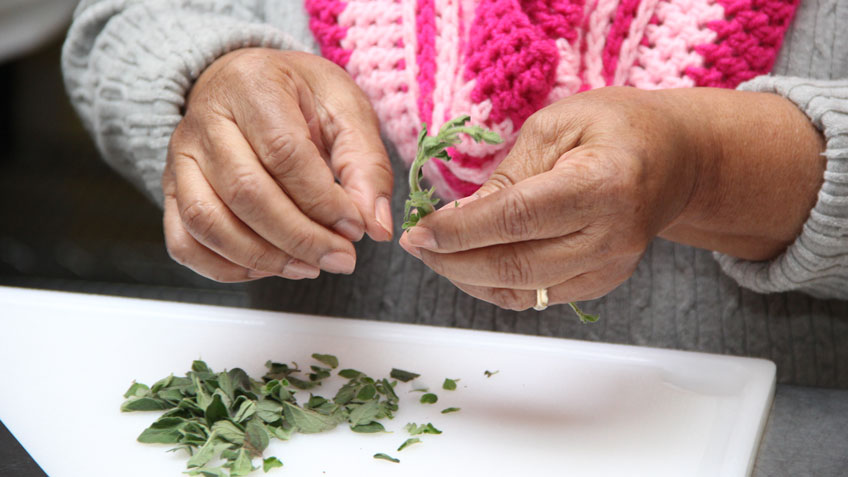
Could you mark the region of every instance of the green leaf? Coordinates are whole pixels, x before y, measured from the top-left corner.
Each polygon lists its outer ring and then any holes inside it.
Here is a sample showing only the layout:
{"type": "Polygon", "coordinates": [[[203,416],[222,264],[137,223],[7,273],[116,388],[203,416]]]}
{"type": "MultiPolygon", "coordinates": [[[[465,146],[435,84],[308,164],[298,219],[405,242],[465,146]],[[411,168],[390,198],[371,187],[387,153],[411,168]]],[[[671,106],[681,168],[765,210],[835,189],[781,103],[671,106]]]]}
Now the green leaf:
{"type": "Polygon", "coordinates": [[[374,384],[367,384],[360,389],[355,398],[360,401],[365,401],[373,399],[376,394],[377,396],[377,390],[374,384]]]}
{"type": "Polygon", "coordinates": [[[189,460],[187,464],[187,468],[202,467],[215,458],[230,445],[228,443],[219,441],[213,436],[211,436],[206,442],[189,460]]]}
{"type": "Polygon", "coordinates": [[[223,402],[221,395],[216,393],[205,410],[206,423],[211,427],[215,422],[228,417],[228,413],[226,405],[223,402]]]}
{"type": "Polygon", "coordinates": [[[443,409],[441,412],[441,414],[445,414],[452,413],[460,411],[461,408],[453,407],[448,407],[450,408],[443,409]]]}
{"type": "Polygon", "coordinates": [[[328,366],[333,369],[337,368],[339,366],[339,362],[337,357],[333,355],[327,354],[323,354],[315,353],[311,356],[318,361],[328,366]]]}
{"type": "Polygon", "coordinates": [[[192,364],[192,371],[199,373],[211,373],[212,371],[204,361],[200,360],[195,360],[192,364]]]}
{"type": "Polygon", "coordinates": [[[380,411],[380,407],[378,401],[374,400],[370,400],[358,406],[351,410],[348,420],[352,427],[370,423],[374,421],[380,411]]]}
{"type": "Polygon", "coordinates": [[[380,393],[384,394],[390,402],[398,402],[400,397],[394,392],[394,387],[387,379],[383,378],[378,384],[377,389],[380,393]]]}
{"type": "Polygon", "coordinates": [[[433,404],[437,402],[439,397],[435,394],[431,393],[427,393],[423,395],[422,395],[419,401],[423,404],[433,404]]]}
{"type": "Polygon", "coordinates": [[[424,425],[418,425],[414,423],[409,423],[405,426],[405,430],[411,435],[430,434],[441,434],[442,431],[434,427],[431,422],[424,425]]]}
{"type": "Polygon", "coordinates": [[[131,398],[123,403],[120,408],[122,412],[141,411],[147,411],[164,410],[173,407],[173,406],[162,400],[157,398],[145,397],[139,398],[131,398]]]}
{"type": "Polygon", "coordinates": [[[255,469],[252,464],[250,456],[246,449],[240,449],[237,453],[236,458],[235,458],[223,466],[230,469],[230,477],[242,477],[247,475],[255,469]]]}
{"type": "Polygon", "coordinates": [[[222,393],[226,396],[227,400],[223,401],[226,403],[231,403],[235,399],[234,392],[234,387],[230,375],[227,373],[223,372],[218,374],[218,386],[222,393]]]}
{"type": "Polygon", "coordinates": [[[456,390],[457,386],[457,383],[458,379],[452,379],[446,378],[443,384],[443,389],[448,390],[456,390]]]}
{"type": "MultiPolygon", "coordinates": [[[[242,424],[252,418],[257,412],[257,404],[253,401],[248,399],[244,399],[239,406],[236,412],[233,416],[233,421],[242,424]]],[[[267,400],[261,402],[272,402],[267,400]]]]}
{"type": "Polygon", "coordinates": [[[211,403],[212,399],[207,392],[205,387],[197,375],[193,375],[193,381],[196,394],[196,401],[198,406],[205,411],[205,410],[209,405],[211,403]]]}
{"type": "Polygon", "coordinates": [[[245,429],[245,434],[244,447],[254,456],[261,456],[263,451],[266,449],[270,441],[270,437],[268,432],[263,424],[257,420],[252,420],[247,425],[245,429]]]}
{"type": "Polygon", "coordinates": [[[415,373],[395,368],[393,368],[390,373],[390,376],[393,378],[403,382],[408,382],[420,376],[420,374],[415,373]]]}
{"type": "Polygon", "coordinates": [[[324,415],[311,410],[301,408],[288,402],[284,402],[284,412],[286,420],[300,432],[305,433],[316,433],[326,431],[334,428],[338,425],[339,421],[337,417],[324,415]]]}
{"type": "Polygon", "coordinates": [[[138,436],[137,441],[143,443],[177,444],[181,442],[182,435],[176,427],[172,428],[154,428],[151,426],[146,429],[138,436]]]}
{"type": "Polygon", "coordinates": [[[262,400],[255,405],[256,415],[263,421],[270,424],[279,421],[283,416],[283,406],[275,401],[269,400],[262,400]]]}
{"type": "Polygon", "coordinates": [[[221,420],[216,422],[212,427],[212,432],[213,432],[222,439],[233,444],[240,445],[244,444],[245,433],[235,424],[228,420],[221,420]]]}
{"type": "Polygon", "coordinates": [[[282,427],[274,425],[266,427],[270,434],[280,440],[284,441],[289,440],[294,433],[296,429],[293,427],[282,427]]]}
{"type": "Polygon", "coordinates": [[[277,458],[272,456],[263,460],[263,471],[266,473],[270,471],[271,469],[276,468],[283,467],[283,463],[277,458]]]}
{"type": "Polygon", "coordinates": [[[228,475],[224,468],[219,466],[220,467],[208,468],[196,468],[183,472],[188,475],[197,476],[197,475],[205,477],[228,477],[228,475]]]}
{"type": "Polygon", "coordinates": [[[340,371],[337,374],[345,378],[350,379],[355,379],[363,375],[363,373],[359,371],[352,369],[344,369],[340,371]]]}
{"type": "Polygon", "coordinates": [[[138,397],[142,397],[147,395],[151,392],[147,385],[133,381],[133,382],[123,396],[125,398],[138,397]]]}
{"type": "Polygon", "coordinates": [[[569,305],[575,312],[580,320],[582,324],[592,323],[598,321],[599,317],[598,315],[594,315],[588,314],[584,312],[578,307],[576,303],[570,301],[569,305]]]}
{"type": "Polygon", "coordinates": [[[385,427],[379,422],[374,421],[368,424],[363,424],[355,426],[350,427],[353,432],[362,433],[369,433],[386,432],[385,427]]]}
{"type": "Polygon", "coordinates": [[[397,451],[401,451],[405,448],[417,443],[419,443],[422,441],[418,438],[409,438],[402,444],[398,447],[397,451]]]}
{"type": "Polygon", "coordinates": [[[380,459],[395,463],[399,463],[401,461],[398,459],[390,456],[384,453],[378,453],[373,456],[374,459],[380,459]]]}
{"type": "Polygon", "coordinates": [[[487,378],[490,378],[496,374],[500,373],[499,372],[499,370],[492,371],[486,370],[485,369],[484,374],[487,378]]]}

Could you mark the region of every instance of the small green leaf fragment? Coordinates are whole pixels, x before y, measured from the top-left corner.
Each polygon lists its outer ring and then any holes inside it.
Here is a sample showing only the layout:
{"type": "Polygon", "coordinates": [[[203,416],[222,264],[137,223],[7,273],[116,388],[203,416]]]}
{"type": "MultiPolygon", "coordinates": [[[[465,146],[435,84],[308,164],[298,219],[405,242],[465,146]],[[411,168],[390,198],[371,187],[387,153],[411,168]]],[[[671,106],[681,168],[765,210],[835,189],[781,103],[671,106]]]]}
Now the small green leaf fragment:
{"type": "Polygon", "coordinates": [[[393,368],[390,373],[390,377],[398,380],[404,382],[408,382],[419,377],[421,375],[419,374],[395,368],[393,368]]]}
{"type": "Polygon", "coordinates": [[[242,477],[247,475],[255,469],[252,464],[250,455],[245,448],[238,450],[236,457],[223,466],[230,469],[230,477],[242,477]]]}
{"type": "Polygon", "coordinates": [[[150,389],[147,385],[140,383],[134,381],[128,389],[124,394],[123,397],[127,399],[133,397],[141,397],[150,393],[150,389]]]}
{"type": "Polygon", "coordinates": [[[448,407],[450,408],[443,409],[441,412],[441,414],[447,414],[456,412],[460,411],[461,408],[453,407],[448,407]]]}
{"type": "Polygon", "coordinates": [[[350,427],[353,432],[362,433],[369,433],[386,432],[385,427],[379,422],[374,421],[368,424],[364,424],[350,427]]]}
{"type": "Polygon", "coordinates": [[[456,390],[457,386],[457,383],[458,379],[452,379],[446,378],[443,384],[443,389],[448,390],[456,390]]]}
{"type": "Polygon", "coordinates": [[[575,302],[570,302],[569,305],[574,311],[578,316],[579,320],[584,324],[591,323],[598,321],[600,315],[594,315],[588,314],[584,312],[579,308],[575,302]]]}
{"type": "Polygon", "coordinates": [[[356,396],[356,399],[360,401],[367,401],[373,399],[377,392],[376,386],[372,384],[368,384],[363,387],[359,391],[356,396]]]}
{"type": "Polygon", "coordinates": [[[270,471],[271,469],[276,468],[283,467],[283,463],[277,458],[272,456],[264,459],[263,462],[263,471],[266,473],[270,471]]]}
{"type": "Polygon", "coordinates": [[[192,364],[192,371],[199,373],[211,373],[212,371],[204,361],[200,360],[195,360],[192,364]]]}
{"type": "Polygon", "coordinates": [[[401,451],[407,447],[417,443],[420,443],[421,441],[420,439],[416,437],[417,438],[410,438],[408,439],[402,444],[398,447],[397,451],[401,451]]]}
{"type": "Polygon", "coordinates": [[[379,459],[384,460],[395,463],[399,463],[401,461],[398,459],[390,456],[384,453],[376,453],[378,454],[374,454],[373,458],[375,459],[379,459]]]}
{"type": "Polygon", "coordinates": [[[436,428],[430,423],[419,425],[413,423],[409,423],[405,426],[405,430],[412,436],[423,434],[442,434],[442,431],[436,428]]]}
{"type": "Polygon", "coordinates": [[[431,393],[427,393],[423,395],[422,395],[419,401],[423,404],[433,404],[437,402],[439,397],[435,394],[431,393]]]}
{"type": "Polygon", "coordinates": [[[205,411],[206,423],[211,426],[216,422],[229,416],[228,413],[227,408],[223,402],[221,395],[215,394],[205,411]]]}
{"type": "Polygon", "coordinates": [[[355,379],[363,375],[363,373],[359,371],[352,369],[344,369],[340,371],[337,374],[347,379],[355,379]]]}
{"type": "Polygon", "coordinates": [[[258,420],[251,420],[247,425],[245,429],[244,448],[249,452],[251,456],[261,456],[263,451],[266,449],[269,444],[270,438],[265,426],[258,420]]]}
{"type": "Polygon", "coordinates": [[[173,406],[160,399],[148,397],[142,397],[140,398],[132,399],[132,398],[124,402],[120,408],[122,412],[141,411],[147,411],[164,410],[173,406]]]}
{"type": "Polygon", "coordinates": [[[220,438],[233,444],[240,445],[244,444],[245,433],[236,425],[228,420],[221,420],[214,423],[212,427],[212,432],[216,433],[220,438]]]}
{"type": "Polygon", "coordinates": [[[333,369],[338,368],[339,364],[338,358],[334,355],[326,354],[313,353],[312,358],[328,366],[333,369]]]}
{"type": "Polygon", "coordinates": [[[492,371],[486,370],[485,369],[484,374],[487,378],[490,378],[496,374],[500,373],[499,372],[499,370],[492,371]]]}
{"type": "Polygon", "coordinates": [[[337,415],[327,416],[311,410],[301,408],[288,402],[284,402],[284,413],[287,421],[298,429],[301,433],[317,433],[329,430],[335,428],[340,421],[337,415]]]}

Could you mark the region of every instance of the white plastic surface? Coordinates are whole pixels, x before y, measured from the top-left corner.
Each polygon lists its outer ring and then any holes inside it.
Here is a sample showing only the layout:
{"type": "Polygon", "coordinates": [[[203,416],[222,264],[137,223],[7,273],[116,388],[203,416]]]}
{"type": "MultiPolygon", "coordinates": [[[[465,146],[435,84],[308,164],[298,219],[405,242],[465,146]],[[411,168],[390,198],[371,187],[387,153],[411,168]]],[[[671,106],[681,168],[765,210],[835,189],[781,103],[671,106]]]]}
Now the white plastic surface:
{"type": "MultiPolygon", "coordinates": [[[[289,442],[273,441],[265,456],[276,455],[286,465],[268,475],[281,476],[652,476],[741,476],[749,474],[774,391],[775,364],[763,360],[486,332],[310,316],[0,287],[0,418],[50,477],[180,476],[187,457],[165,452],[170,446],[138,444],[134,439],[159,413],[120,413],[122,394],[134,379],[149,385],[172,372],[182,376],[194,359],[203,358],[215,371],[239,366],[258,379],[268,359],[308,366],[312,352],[337,354],[343,367],[357,368],[375,377],[387,376],[392,366],[417,372],[423,376],[412,383],[397,383],[401,411],[385,427],[393,433],[374,435],[355,434],[343,425],[325,434],[297,435],[289,442]],[[395,449],[408,437],[402,427],[408,422],[432,422],[444,434],[423,436],[422,442],[399,452],[395,449]],[[418,404],[419,393],[408,393],[415,386],[427,386],[440,397],[436,405],[418,404]],[[457,391],[441,390],[444,377],[460,378],[457,391]],[[400,458],[400,465],[372,459],[377,451],[400,458]],[[461,407],[459,413],[440,415],[445,407],[461,407]],[[489,379],[484,370],[500,371],[489,379]]],[[[327,382],[314,393],[333,396],[341,381],[327,382]]]]}

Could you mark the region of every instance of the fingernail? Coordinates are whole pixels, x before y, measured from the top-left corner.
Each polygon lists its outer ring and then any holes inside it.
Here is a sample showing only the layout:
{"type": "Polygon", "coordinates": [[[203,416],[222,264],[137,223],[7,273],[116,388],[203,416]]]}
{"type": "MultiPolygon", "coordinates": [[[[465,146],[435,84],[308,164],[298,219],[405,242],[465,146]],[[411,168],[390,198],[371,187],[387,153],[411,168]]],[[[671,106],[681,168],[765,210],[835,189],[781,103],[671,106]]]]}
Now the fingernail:
{"type": "Polygon", "coordinates": [[[391,210],[389,201],[387,197],[381,196],[375,200],[375,215],[377,223],[387,232],[389,239],[393,236],[391,210]]]}
{"type": "Polygon", "coordinates": [[[350,254],[342,252],[332,252],[322,257],[319,262],[322,269],[332,273],[337,273],[348,274],[352,273],[355,267],[355,258],[350,254]]]}
{"type": "Polygon", "coordinates": [[[247,275],[248,278],[255,279],[264,278],[269,277],[274,275],[273,273],[269,273],[255,270],[248,270],[247,275]]]}
{"type": "Polygon", "coordinates": [[[334,229],[344,237],[352,241],[359,241],[364,235],[364,226],[350,219],[343,219],[334,224],[334,229]]]}
{"type": "Polygon", "coordinates": [[[401,247],[409,253],[416,257],[416,258],[421,259],[420,251],[419,248],[410,246],[407,241],[402,237],[399,243],[401,247]]]}
{"type": "Polygon", "coordinates": [[[434,234],[430,229],[420,226],[415,226],[408,230],[407,235],[407,239],[410,246],[431,249],[437,249],[438,247],[434,234]]]}
{"type": "Polygon", "coordinates": [[[292,259],[285,267],[282,274],[286,278],[294,279],[311,278],[316,278],[320,273],[320,269],[297,259],[292,259]]]}

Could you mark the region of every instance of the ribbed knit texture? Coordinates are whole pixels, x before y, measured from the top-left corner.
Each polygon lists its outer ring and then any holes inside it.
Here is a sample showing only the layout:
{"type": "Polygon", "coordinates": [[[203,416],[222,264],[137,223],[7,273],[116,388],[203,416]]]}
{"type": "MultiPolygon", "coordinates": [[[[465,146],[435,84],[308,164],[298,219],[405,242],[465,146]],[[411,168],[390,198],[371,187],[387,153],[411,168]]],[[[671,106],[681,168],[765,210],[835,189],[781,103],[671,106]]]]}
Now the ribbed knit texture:
{"type": "MultiPolygon", "coordinates": [[[[845,219],[848,205],[839,166],[848,126],[835,111],[844,106],[839,86],[802,87],[794,92],[813,91],[808,101],[797,101],[791,85],[811,83],[791,76],[837,81],[848,77],[848,1],[810,0],[800,4],[774,67],[775,79],[757,80],[750,84],[790,96],[828,136],[828,180],[822,192],[833,197],[821,202],[795,246],[811,266],[809,271],[777,264],[785,259],[761,264],[722,261],[727,275],[709,252],[656,239],[630,279],[604,298],[583,305],[588,311],[602,314],[599,324],[581,326],[567,307],[553,307],[541,313],[504,311],[466,295],[394,244],[378,244],[366,239],[357,244],[358,266],[353,276],[324,275],[313,281],[262,280],[253,284],[253,306],[300,312],[556,336],[764,357],[777,362],[778,382],[848,388],[848,301],[818,299],[798,292],[762,294],[747,289],[803,290],[809,293],[838,295],[847,285],[831,272],[844,273],[845,219]],[[769,273],[748,271],[783,269],[787,280],[769,273]],[[818,212],[835,220],[818,219],[818,212]]],[[[249,44],[250,31],[265,32],[285,45],[282,33],[294,24],[299,32],[307,17],[300,3],[281,0],[254,3],[243,0],[179,2],[121,2],[104,0],[81,5],[65,49],[64,68],[71,96],[108,160],[123,173],[155,194],[160,186],[156,172],[164,162],[164,148],[191,79],[220,52],[249,44]],[[206,28],[212,18],[229,28],[206,28]],[[120,95],[112,96],[106,85],[117,85],[120,95]],[[133,123],[120,121],[121,117],[136,118],[133,123]]],[[[642,41],[635,46],[622,35],[617,63],[603,53],[616,49],[618,44],[590,38],[572,25],[580,25],[583,11],[572,2],[561,2],[561,14],[528,9],[526,15],[548,35],[560,36],[554,43],[559,59],[551,95],[579,91],[585,79],[574,73],[583,54],[568,45],[601,42],[599,62],[589,77],[609,78],[628,70],[629,77],[665,88],[684,78],[663,71],[679,72],[689,50],[685,41],[672,42],[664,48],[652,47],[659,37],[689,31],[696,40],[706,26],[684,12],[709,12],[722,5],[682,1],[655,5],[645,0],[635,7],[630,3],[621,11],[637,11],[629,23],[613,16],[608,22],[619,32],[645,29],[642,41]],[[617,68],[634,56],[661,68],[617,68]],[[675,18],[676,22],[660,22],[660,11],[675,18]],[[658,13],[650,18],[638,12],[651,7],[658,13]]],[[[368,27],[368,9],[359,4],[360,11],[348,18],[334,19],[332,12],[323,18],[323,28],[336,29],[340,47],[351,51],[346,66],[377,71],[384,67],[391,87],[382,90],[376,74],[360,76],[359,84],[372,98],[376,89],[386,96],[374,105],[381,117],[395,115],[382,123],[387,136],[416,130],[418,108],[454,106],[457,113],[471,107],[469,83],[442,81],[434,69],[432,83],[404,80],[405,66],[459,64],[441,44],[435,28],[452,18],[441,15],[433,25],[432,43],[425,27],[421,49],[416,29],[399,28],[397,23],[382,24],[374,37],[349,35],[351,30],[368,27]],[[363,57],[341,39],[356,38],[385,52],[386,56],[363,57]],[[430,88],[434,102],[418,105],[419,88],[430,88]],[[426,61],[431,44],[437,60],[426,61]]],[[[392,4],[383,8],[406,24],[417,24],[419,13],[468,8],[472,1],[419,1],[411,11],[392,4]]],[[[396,219],[400,216],[406,191],[401,146],[391,149],[398,184],[392,204],[396,219]]],[[[307,35],[296,39],[303,44],[313,41],[307,35]]]]}
{"type": "Polygon", "coordinates": [[[79,5],[63,51],[63,69],[68,92],[87,129],[92,133],[106,161],[158,203],[162,203],[161,177],[170,136],[180,120],[186,96],[194,81],[206,67],[222,55],[239,48],[260,47],[306,49],[310,42],[296,41],[291,35],[265,23],[260,1],[248,2],[185,0],[87,0],[79,5]]]}

